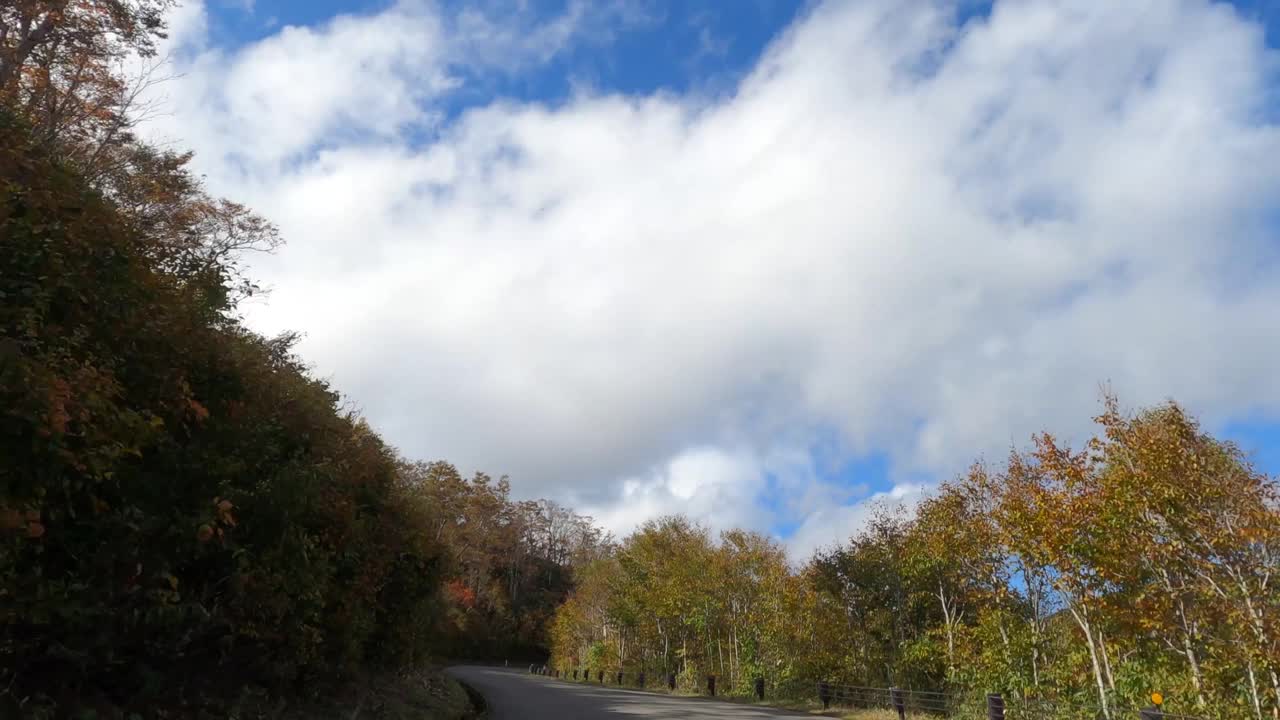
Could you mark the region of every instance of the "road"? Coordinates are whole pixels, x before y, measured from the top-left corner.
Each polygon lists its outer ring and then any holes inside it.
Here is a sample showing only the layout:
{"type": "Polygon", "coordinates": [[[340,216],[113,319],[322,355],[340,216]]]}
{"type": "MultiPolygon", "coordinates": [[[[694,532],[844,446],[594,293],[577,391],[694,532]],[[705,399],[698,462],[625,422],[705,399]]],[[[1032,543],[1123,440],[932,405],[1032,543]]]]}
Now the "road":
{"type": "Polygon", "coordinates": [[[701,720],[799,718],[813,716],[776,709],[696,698],[684,698],[577,682],[571,682],[527,673],[524,669],[469,666],[449,667],[449,672],[481,693],[488,703],[491,720],[585,720],[627,718],[701,720]]]}

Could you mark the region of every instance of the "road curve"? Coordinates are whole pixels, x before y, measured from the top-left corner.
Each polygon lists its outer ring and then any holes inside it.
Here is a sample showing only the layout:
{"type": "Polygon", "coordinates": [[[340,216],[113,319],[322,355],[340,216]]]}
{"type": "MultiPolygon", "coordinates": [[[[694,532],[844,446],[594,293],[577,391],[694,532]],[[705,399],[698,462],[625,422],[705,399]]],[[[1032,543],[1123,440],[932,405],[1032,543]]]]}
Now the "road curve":
{"type": "Polygon", "coordinates": [[[618,718],[643,718],[647,720],[728,720],[766,720],[774,718],[800,718],[813,716],[776,709],[696,698],[683,698],[592,684],[576,683],[527,673],[523,669],[470,666],[454,666],[447,671],[482,694],[488,703],[490,720],[588,720],[618,718]]]}

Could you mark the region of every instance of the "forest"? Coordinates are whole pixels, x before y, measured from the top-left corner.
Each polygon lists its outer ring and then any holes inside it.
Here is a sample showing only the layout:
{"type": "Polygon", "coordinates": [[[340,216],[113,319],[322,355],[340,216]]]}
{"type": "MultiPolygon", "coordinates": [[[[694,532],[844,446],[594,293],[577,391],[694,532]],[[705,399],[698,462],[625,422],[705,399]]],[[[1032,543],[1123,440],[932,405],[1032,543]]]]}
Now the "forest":
{"type": "Polygon", "coordinates": [[[944,692],[966,704],[997,691],[1013,701],[1055,703],[1109,719],[1159,693],[1170,710],[1208,718],[1280,718],[1280,501],[1275,480],[1255,470],[1242,450],[1212,436],[1175,403],[1125,413],[1114,398],[1104,400],[1094,440],[1074,449],[1045,433],[998,464],[978,463],[912,508],[885,507],[844,543],[797,561],[773,538],[740,529],[714,534],[684,517],[652,520],[619,542],[576,512],[548,501],[518,500],[507,479],[403,457],[294,353],[297,334],[264,337],[247,328],[237,308],[260,291],[246,271],[246,257],[278,248],[283,239],[271,223],[240,204],[208,194],[185,152],[149,144],[136,130],[154,74],[126,71],[153,60],[170,0],[25,1],[0,4],[0,718],[279,717],[278,709],[370,675],[459,659],[546,662],[554,669],[675,675],[686,690],[713,674],[728,693],[743,695],[762,677],[775,697],[811,693],[816,681],[944,692]]]}
{"type": "Polygon", "coordinates": [[[790,563],[777,541],[737,529],[717,536],[679,516],[650,522],[579,572],[578,585],[554,618],[552,667],[618,670],[655,679],[675,673],[682,687],[696,689],[712,674],[724,692],[748,695],[755,677],[764,678],[773,696],[813,696],[817,680],[874,688],[902,687],[945,693],[952,710],[979,708],[986,693],[1002,693],[1011,708],[1038,708],[1035,717],[1127,717],[1158,693],[1167,711],[1207,718],[1280,717],[1280,500],[1274,480],[1254,470],[1239,449],[1204,432],[1194,419],[1173,403],[1126,415],[1110,397],[1096,421],[1100,432],[1083,447],[1070,448],[1046,433],[998,466],[979,463],[913,508],[885,506],[846,543],[820,551],[800,565],[790,563]]]}
{"type": "Polygon", "coordinates": [[[291,351],[298,336],[262,337],[244,326],[237,305],[260,291],[243,271],[248,254],[273,251],[282,241],[272,224],[239,204],[209,195],[189,166],[191,154],[150,145],[135,133],[148,76],[125,73],[126,60],[153,57],[167,0],[131,2],[19,2],[0,5],[0,517],[0,717],[279,717],[279,710],[371,673],[391,673],[441,660],[542,657],[543,628],[572,583],[572,567],[593,557],[606,538],[586,520],[550,502],[515,502],[506,479],[462,475],[448,463],[414,463],[404,459],[291,351]]]}

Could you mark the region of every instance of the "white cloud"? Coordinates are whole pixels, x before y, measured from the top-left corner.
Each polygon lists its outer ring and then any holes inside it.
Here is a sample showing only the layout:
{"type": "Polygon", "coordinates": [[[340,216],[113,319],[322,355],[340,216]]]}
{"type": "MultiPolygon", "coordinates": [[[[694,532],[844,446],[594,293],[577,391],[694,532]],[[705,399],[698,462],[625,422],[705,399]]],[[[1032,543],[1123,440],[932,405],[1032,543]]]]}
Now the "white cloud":
{"type": "Polygon", "coordinates": [[[189,53],[203,50],[207,44],[208,22],[208,14],[202,2],[180,3],[172,8],[166,17],[166,38],[160,41],[159,54],[163,56],[178,52],[189,53]]]}
{"type": "Polygon", "coordinates": [[[847,505],[833,505],[815,509],[786,541],[785,545],[792,562],[802,562],[813,555],[816,550],[834,547],[849,540],[860,528],[864,527],[879,509],[890,511],[899,508],[910,514],[917,503],[927,495],[932,487],[919,483],[904,483],[895,485],[887,491],[875,493],[859,502],[847,505]]]}
{"type": "MultiPolygon", "coordinates": [[[[716,533],[740,526],[766,531],[776,526],[797,523],[804,528],[805,537],[822,535],[820,530],[808,527],[813,520],[831,516],[829,512],[867,494],[867,486],[838,484],[823,478],[809,453],[802,448],[774,447],[763,452],[747,446],[732,447],[698,446],[686,448],[644,473],[622,479],[614,488],[620,488],[619,494],[605,493],[602,500],[591,498],[599,493],[575,492],[568,497],[575,506],[618,537],[623,537],[648,519],[681,513],[698,521],[716,533]]],[[[876,501],[882,496],[874,494],[868,501],[876,501]]]]}
{"type": "MultiPolygon", "coordinates": [[[[494,59],[515,56],[526,66],[573,42],[580,18],[520,33],[440,15],[432,6],[407,1],[376,15],[338,19],[321,28],[288,28],[242,50],[189,53],[172,88],[174,118],[159,131],[191,143],[215,190],[246,201],[280,224],[290,245],[257,271],[275,289],[268,304],[250,308],[255,327],[306,331],[302,354],[355,400],[405,453],[513,474],[521,491],[575,499],[618,528],[672,508],[765,528],[774,516],[756,501],[776,454],[801,454],[819,430],[834,429],[848,454],[887,453],[897,472],[952,473],[983,453],[996,456],[1041,428],[1082,439],[1104,380],[1135,406],[1174,396],[1213,422],[1254,412],[1280,413],[1280,386],[1272,381],[1280,328],[1267,320],[1280,305],[1275,241],[1280,139],[1274,119],[1275,53],[1265,49],[1262,30],[1221,4],[998,2],[990,18],[956,28],[947,3],[872,0],[821,4],[776,42],[732,97],[579,95],[555,108],[497,100],[446,122],[437,103],[485,72],[521,72],[494,59]],[[442,27],[480,27],[466,43],[444,37],[442,27]]],[[[805,522],[792,546],[806,548],[846,534],[862,514],[809,470],[785,490],[805,522]]]]}
{"type": "MultiPolygon", "coordinates": [[[[434,115],[428,103],[456,84],[443,63],[443,31],[437,18],[422,7],[401,3],[375,16],[339,16],[320,28],[287,26],[263,40],[232,53],[207,48],[179,62],[185,76],[169,90],[175,99],[172,124],[162,129],[177,137],[208,142],[206,161],[232,179],[256,179],[268,183],[278,182],[286,160],[319,144],[331,145],[394,139],[409,128],[430,123],[434,115]]],[[[193,4],[178,23],[178,36],[190,42],[189,19],[200,7],[193,4]]]]}
{"type": "Polygon", "coordinates": [[[751,500],[766,489],[764,472],[750,451],[733,452],[711,447],[699,447],[683,451],[647,475],[624,479],[621,483],[621,501],[612,499],[602,506],[585,505],[580,508],[617,536],[624,536],[646,520],[664,515],[682,513],[703,521],[715,532],[739,526],[759,526],[767,520],[751,500]]]}

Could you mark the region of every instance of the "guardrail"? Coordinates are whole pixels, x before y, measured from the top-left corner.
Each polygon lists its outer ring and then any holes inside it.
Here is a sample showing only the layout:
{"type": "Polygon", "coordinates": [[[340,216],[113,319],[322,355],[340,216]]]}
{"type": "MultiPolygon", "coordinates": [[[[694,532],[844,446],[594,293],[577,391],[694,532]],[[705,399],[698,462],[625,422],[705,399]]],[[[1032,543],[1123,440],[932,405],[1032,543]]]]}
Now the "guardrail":
{"type": "MultiPolygon", "coordinates": [[[[880,709],[895,712],[900,720],[909,718],[945,720],[1142,720],[1205,720],[1198,716],[1169,712],[1156,703],[1146,707],[1111,707],[1105,712],[1097,706],[1061,700],[1006,697],[996,692],[983,697],[968,693],[862,686],[819,681],[806,687],[791,685],[791,692],[774,693],[794,700],[797,692],[821,703],[823,708],[880,709]]],[[[529,673],[551,676],[559,679],[644,689],[649,687],[646,674],[642,672],[629,676],[621,670],[608,672],[595,668],[558,669],[536,664],[529,667],[529,673]]],[[[766,700],[766,680],[758,676],[751,683],[753,699],[766,700]]],[[[717,676],[708,674],[698,687],[709,696],[716,696],[717,676]]],[[[677,675],[667,673],[659,686],[673,692],[677,685],[677,675]]],[[[1153,695],[1153,700],[1161,699],[1159,695],[1153,695]]]]}

